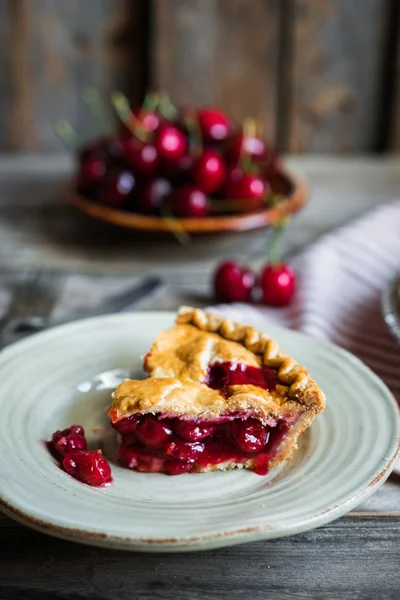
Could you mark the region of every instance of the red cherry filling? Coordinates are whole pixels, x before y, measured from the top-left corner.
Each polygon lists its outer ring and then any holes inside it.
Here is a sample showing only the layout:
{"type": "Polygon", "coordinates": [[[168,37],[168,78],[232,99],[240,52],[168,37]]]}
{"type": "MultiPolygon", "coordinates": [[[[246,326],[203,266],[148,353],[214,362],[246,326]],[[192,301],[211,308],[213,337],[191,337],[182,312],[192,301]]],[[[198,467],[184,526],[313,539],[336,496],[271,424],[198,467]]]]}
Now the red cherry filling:
{"type": "MultiPolygon", "coordinates": [[[[195,472],[203,468],[227,462],[244,463],[249,460],[255,460],[255,471],[260,474],[267,474],[270,460],[274,457],[278,445],[287,432],[289,427],[285,421],[281,421],[274,427],[265,425],[255,418],[240,418],[236,415],[230,415],[215,421],[183,420],[155,415],[134,415],[113,421],[117,415],[112,413],[112,425],[122,435],[117,457],[120,462],[133,469],[145,472],[163,472],[172,475],[188,472],[195,472]]],[[[210,365],[206,382],[209,387],[220,390],[222,395],[229,396],[229,386],[248,384],[269,390],[274,390],[277,384],[276,374],[274,370],[227,362],[210,365]]]]}
{"type": "Polygon", "coordinates": [[[80,481],[88,485],[98,487],[104,486],[112,482],[111,469],[107,461],[102,455],[100,451],[89,452],[81,451],[75,451],[67,454],[64,458],[62,465],[65,472],[80,481]]]}
{"type": "Polygon", "coordinates": [[[254,419],[248,419],[247,421],[241,422],[237,420],[232,422],[231,427],[231,435],[238,448],[244,452],[249,453],[253,453],[260,452],[265,446],[267,439],[267,434],[266,427],[263,426],[261,422],[254,419]]]}
{"type": "MultiPolygon", "coordinates": [[[[165,422],[172,427],[173,431],[165,444],[157,449],[141,443],[137,437],[122,438],[117,453],[118,460],[129,468],[143,472],[163,472],[173,475],[189,472],[195,472],[202,468],[209,467],[227,462],[244,463],[249,460],[255,460],[255,472],[263,475],[268,472],[269,462],[274,457],[277,448],[288,430],[288,424],[282,420],[274,427],[269,427],[252,418],[243,420],[238,418],[230,417],[225,420],[216,421],[212,425],[214,431],[200,442],[189,443],[180,438],[178,433],[181,420],[158,417],[158,420],[161,425],[165,422]]],[[[201,422],[193,421],[185,421],[186,425],[191,425],[193,429],[202,427],[201,422]]],[[[152,415],[146,415],[143,420],[148,419],[152,415]]],[[[210,422],[205,425],[210,428],[210,422]]]]}
{"type": "Polygon", "coordinates": [[[206,382],[209,387],[220,390],[223,395],[227,396],[229,393],[229,387],[235,385],[253,385],[271,391],[275,389],[277,384],[276,373],[273,369],[262,368],[229,362],[224,363],[217,363],[210,365],[206,382]]]}
{"type": "Polygon", "coordinates": [[[174,430],[177,435],[184,440],[190,442],[195,442],[203,440],[211,435],[215,432],[216,425],[211,423],[203,422],[205,423],[199,422],[185,421],[177,420],[174,425],[174,430]]]}
{"type": "Polygon", "coordinates": [[[86,442],[84,430],[80,425],[74,425],[64,430],[57,430],[52,436],[52,444],[57,453],[64,456],[70,452],[77,450],[86,450],[87,445],[86,442]]]}

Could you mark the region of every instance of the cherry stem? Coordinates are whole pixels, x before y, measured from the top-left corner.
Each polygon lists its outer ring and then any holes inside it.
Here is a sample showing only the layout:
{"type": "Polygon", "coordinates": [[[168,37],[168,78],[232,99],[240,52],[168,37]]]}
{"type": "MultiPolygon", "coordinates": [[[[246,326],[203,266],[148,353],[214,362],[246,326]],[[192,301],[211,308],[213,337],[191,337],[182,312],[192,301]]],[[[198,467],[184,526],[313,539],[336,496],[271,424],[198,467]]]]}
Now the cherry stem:
{"type": "Polygon", "coordinates": [[[79,147],[83,145],[83,141],[81,137],[71,126],[66,120],[59,120],[54,126],[54,130],[56,134],[65,145],[69,148],[75,150],[79,147]]]}
{"type": "Polygon", "coordinates": [[[111,135],[115,130],[115,125],[110,113],[97,90],[92,87],[86,87],[83,92],[83,98],[94,117],[99,124],[103,132],[106,136],[111,135]]]}
{"type": "Polygon", "coordinates": [[[197,117],[194,112],[184,116],[184,122],[188,131],[189,139],[189,148],[191,156],[200,155],[202,150],[202,136],[197,117]]]}
{"type": "Polygon", "coordinates": [[[169,121],[176,121],[179,114],[178,110],[172,102],[167,92],[162,90],[159,94],[159,104],[158,108],[162,115],[169,121]]]}
{"type": "Polygon", "coordinates": [[[120,92],[114,92],[111,96],[112,103],[115,108],[117,113],[121,119],[136,138],[143,142],[148,142],[148,137],[147,133],[142,126],[139,119],[138,120],[132,111],[128,101],[126,97],[120,92]]]}
{"type": "Polygon", "coordinates": [[[244,121],[242,127],[241,142],[241,146],[239,156],[239,163],[245,173],[250,173],[253,161],[252,157],[250,153],[246,152],[245,147],[244,139],[251,137],[255,137],[257,133],[257,121],[253,118],[247,117],[244,121]]]}
{"type": "Polygon", "coordinates": [[[160,97],[158,93],[154,91],[150,91],[146,93],[146,94],[141,107],[141,111],[155,112],[157,109],[160,103],[160,97]]]}
{"type": "Polygon", "coordinates": [[[282,236],[284,230],[287,224],[287,219],[283,217],[273,226],[268,239],[268,255],[270,264],[274,265],[280,262],[280,243],[282,236]]]}
{"type": "Polygon", "coordinates": [[[174,216],[169,206],[164,204],[161,209],[162,218],[166,224],[170,231],[175,237],[180,244],[184,246],[190,244],[191,240],[190,236],[174,216]]]}

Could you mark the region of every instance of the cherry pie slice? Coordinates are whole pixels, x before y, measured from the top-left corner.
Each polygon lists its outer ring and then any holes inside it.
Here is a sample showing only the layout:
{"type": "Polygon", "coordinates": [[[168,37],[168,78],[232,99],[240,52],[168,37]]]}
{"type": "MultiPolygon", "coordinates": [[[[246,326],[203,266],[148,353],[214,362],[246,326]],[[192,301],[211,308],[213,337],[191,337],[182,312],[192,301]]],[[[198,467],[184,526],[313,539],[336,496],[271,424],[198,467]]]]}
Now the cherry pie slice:
{"type": "Polygon", "coordinates": [[[302,366],[289,356],[279,350],[278,344],[271,338],[249,326],[236,323],[215,314],[183,306],[178,312],[175,327],[160,334],[144,360],[144,367],[150,376],[144,380],[127,380],[117,387],[109,413],[112,425],[119,434],[118,458],[120,462],[133,469],[145,472],[164,472],[172,475],[187,472],[202,472],[243,467],[263,475],[290,457],[302,432],[309,427],[317,413],[323,410],[325,403],[324,394],[302,366]]]}

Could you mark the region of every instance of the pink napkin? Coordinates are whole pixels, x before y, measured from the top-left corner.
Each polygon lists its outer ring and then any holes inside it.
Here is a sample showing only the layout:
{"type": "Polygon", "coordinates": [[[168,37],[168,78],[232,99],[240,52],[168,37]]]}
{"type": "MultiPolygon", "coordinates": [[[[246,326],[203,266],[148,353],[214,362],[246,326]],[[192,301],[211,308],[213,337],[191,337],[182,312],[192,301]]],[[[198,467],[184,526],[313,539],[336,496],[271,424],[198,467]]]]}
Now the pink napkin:
{"type": "Polygon", "coordinates": [[[400,346],[388,329],[381,312],[381,294],[384,287],[400,270],[400,200],[378,209],[332,233],[324,236],[291,261],[291,266],[295,269],[298,279],[298,291],[290,306],[280,309],[241,304],[221,305],[218,310],[234,320],[250,321],[261,314],[274,323],[298,330],[318,339],[331,341],[355,354],[377,374],[381,377],[400,403],[400,346]]]}

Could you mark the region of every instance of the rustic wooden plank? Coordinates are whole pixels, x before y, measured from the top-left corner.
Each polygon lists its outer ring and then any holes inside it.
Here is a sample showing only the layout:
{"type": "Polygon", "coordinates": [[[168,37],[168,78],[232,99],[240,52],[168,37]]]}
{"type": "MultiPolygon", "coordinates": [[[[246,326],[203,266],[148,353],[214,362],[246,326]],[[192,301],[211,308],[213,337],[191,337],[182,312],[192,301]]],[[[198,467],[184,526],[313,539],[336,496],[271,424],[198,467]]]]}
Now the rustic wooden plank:
{"type": "Polygon", "coordinates": [[[290,65],[286,73],[290,80],[290,101],[287,117],[290,121],[286,150],[294,152],[366,152],[374,150],[377,144],[377,132],[381,86],[387,24],[386,13],[389,2],[380,0],[365,0],[361,4],[344,0],[330,0],[324,3],[317,0],[289,0],[291,5],[292,37],[289,53],[290,65]]]}
{"type": "Polygon", "coordinates": [[[136,0],[132,3],[121,0],[93,0],[62,2],[55,0],[17,0],[7,3],[10,44],[8,59],[12,79],[11,86],[10,111],[8,135],[0,143],[3,147],[23,149],[60,149],[60,145],[53,132],[53,122],[64,117],[86,138],[99,133],[99,126],[91,116],[82,99],[82,92],[85,87],[91,85],[107,96],[111,90],[118,88],[127,93],[136,101],[142,97],[145,83],[146,50],[143,41],[147,31],[147,6],[145,0],[136,0]]]}
{"type": "Polygon", "coordinates": [[[176,103],[193,105],[214,104],[222,106],[236,119],[241,120],[247,116],[253,116],[260,121],[268,138],[275,142],[276,130],[276,101],[279,37],[281,13],[280,3],[276,0],[254,0],[250,3],[245,0],[189,0],[155,0],[154,16],[153,84],[157,87],[168,89],[176,103]]]}
{"type": "Polygon", "coordinates": [[[82,546],[47,537],[23,527],[4,517],[0,517],[0,546],[3,550],[0,565],[0,597],[4,600],[14,600],[21,597],[33,600],[110,600],[116,598],[120,600],[164,600],[168,598],[176,600],[237,600],[249,597],[255,600],[263,600],[267,597],[282,600],[299,597],[349,600],[355,598],[365,600],[376,597],[394,600],[398,598],[398,581],[400,518],[344,518],[326,526],[297,536],[204,552],[172,555],[119,552],[82,546]]]}
{"type": "Polygon", "coordinates": [[[390,149],[396,152],[400,152],[400,4],[394,0],[393,1],[393,12],[392,16],[396,25],[394,34],[395,38],[394,43],[395,61],[394,72],[394,76],[391,81],[391,90],[394,95],[393,102],[391,108],[391,119],[389,125],[390,129],[389,136],[389,143],[390,149]]]}
{"type": "Polygon", "coordinates": [[[10,99],[11,93],[10,82],[9,53],[7,50],[9,41],[8,36],[9,32],[8,30],[7,9],[6,0],[0,0],[0,39],[3,46],[3,50],[0,54],[0,141],[5,139],[7,130],[7,116],[10,105],[10,99]]]}

